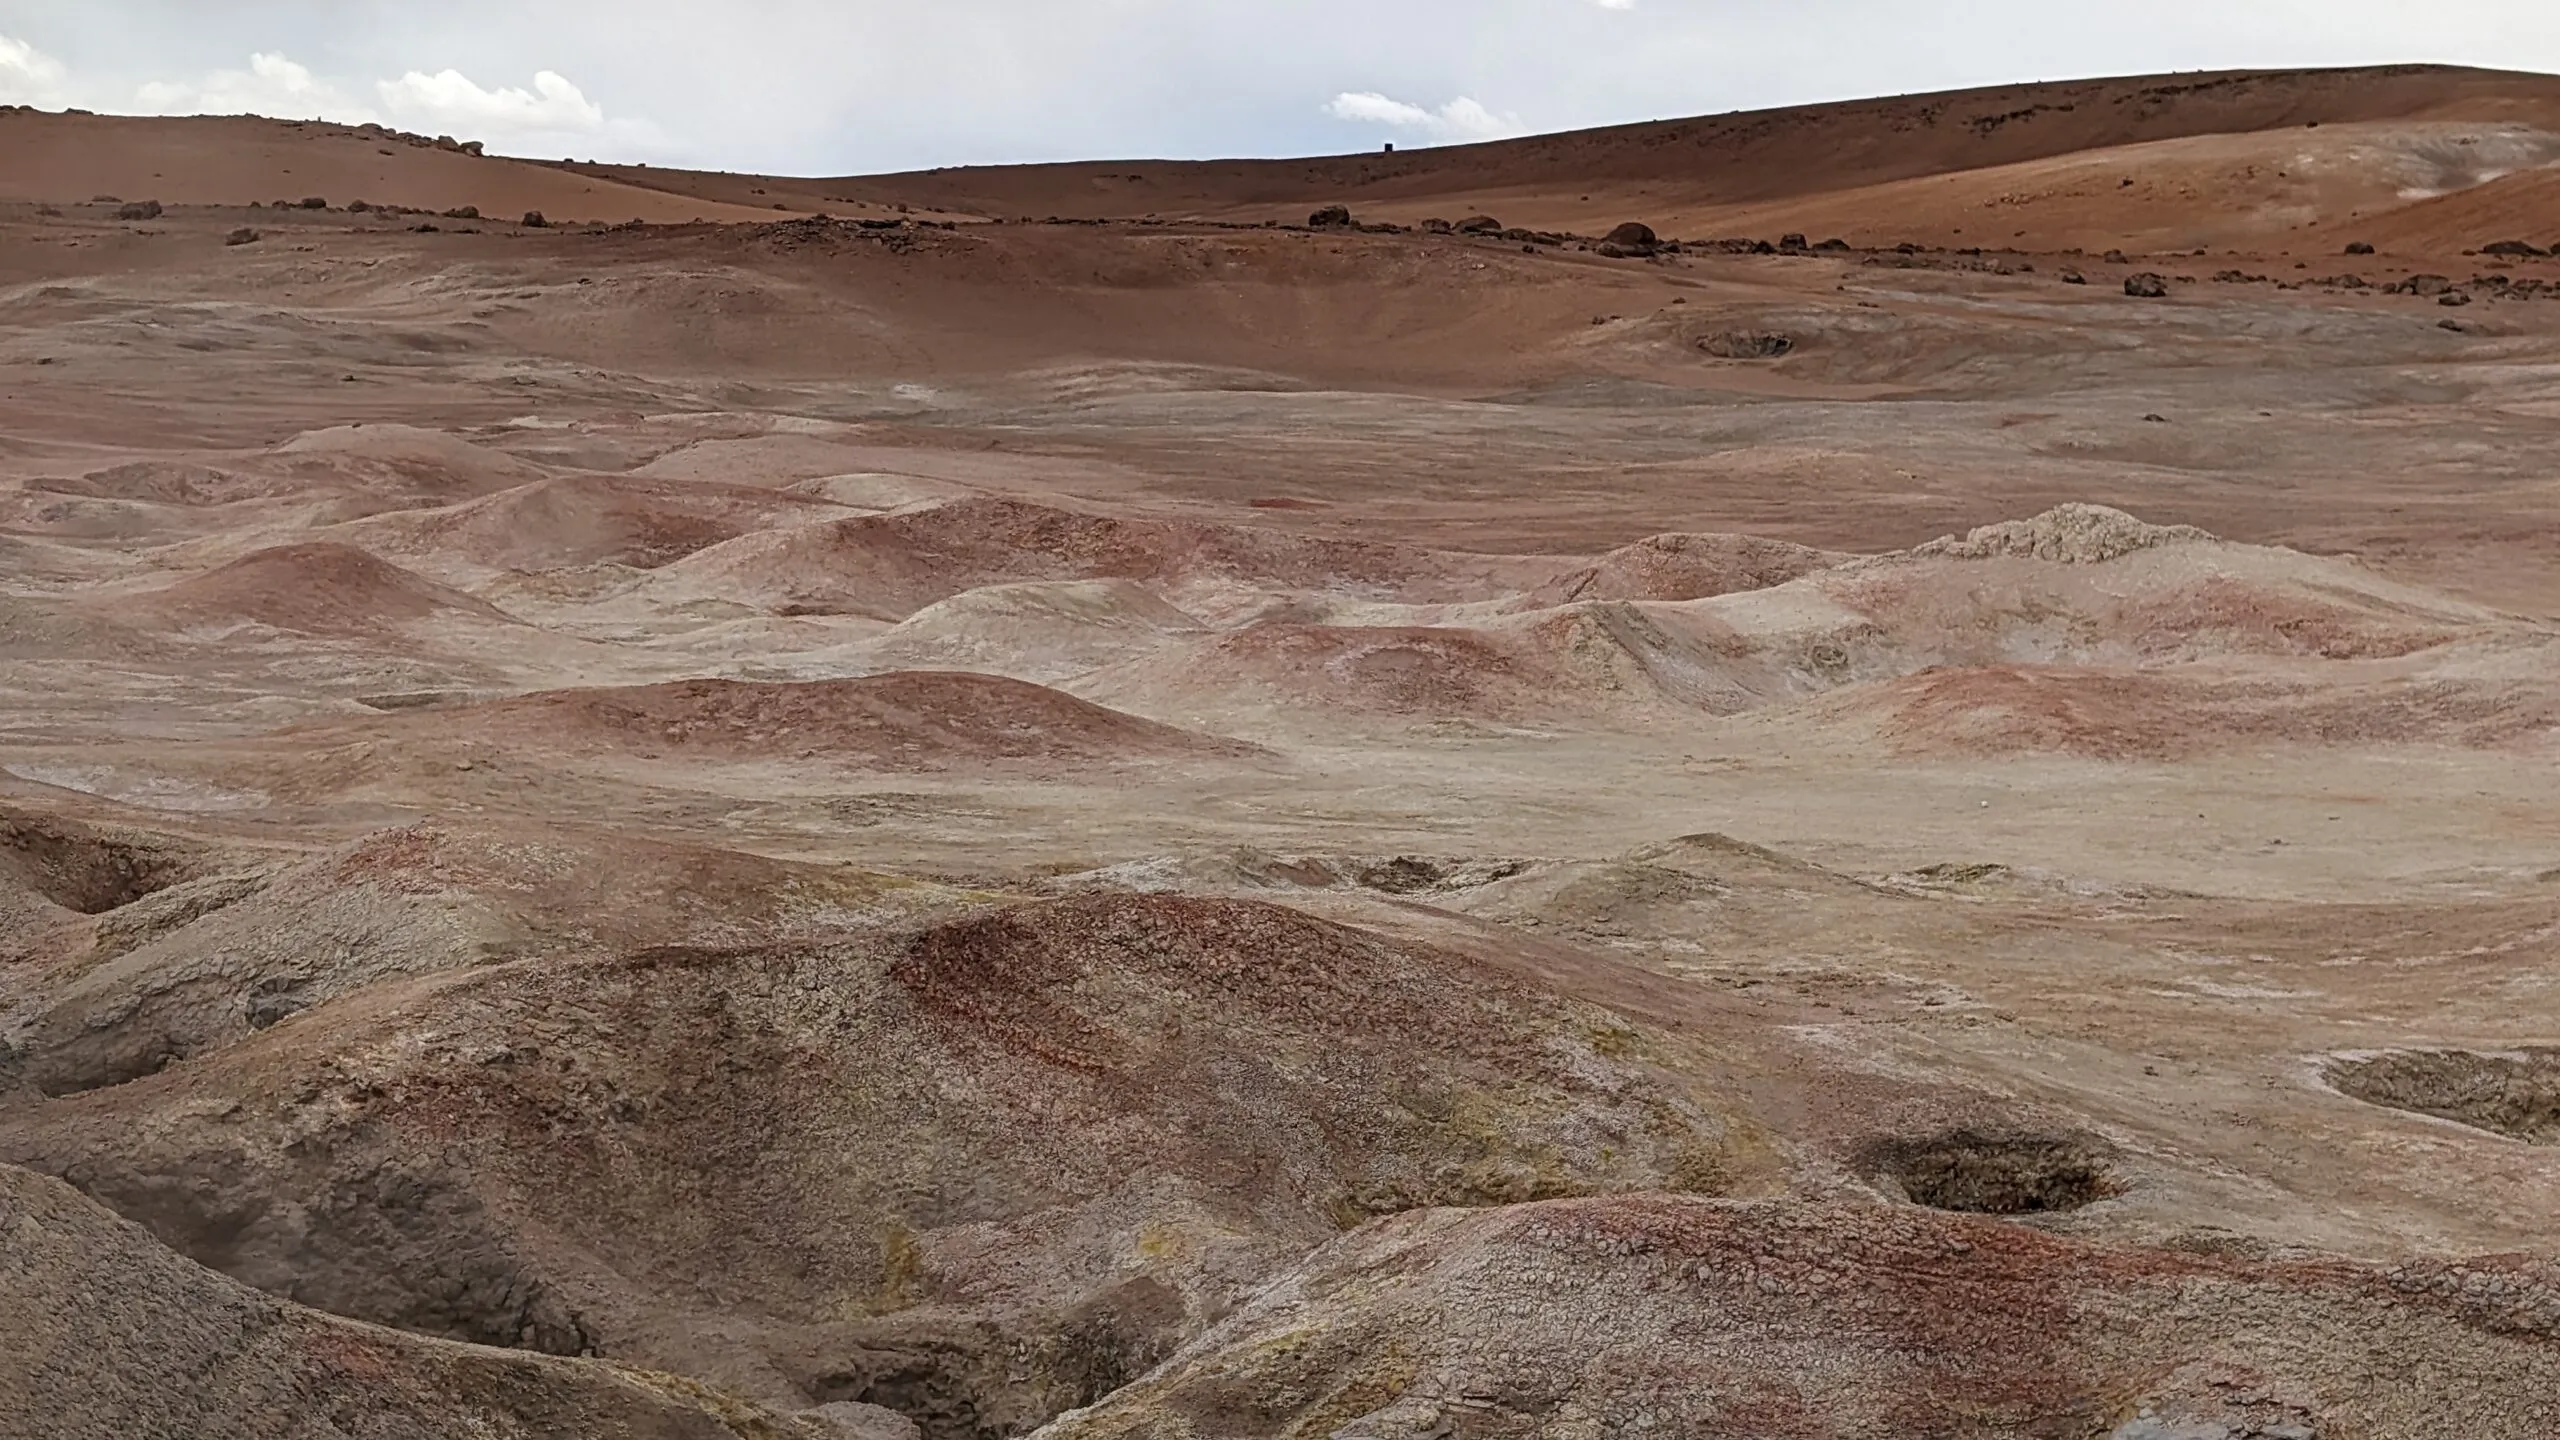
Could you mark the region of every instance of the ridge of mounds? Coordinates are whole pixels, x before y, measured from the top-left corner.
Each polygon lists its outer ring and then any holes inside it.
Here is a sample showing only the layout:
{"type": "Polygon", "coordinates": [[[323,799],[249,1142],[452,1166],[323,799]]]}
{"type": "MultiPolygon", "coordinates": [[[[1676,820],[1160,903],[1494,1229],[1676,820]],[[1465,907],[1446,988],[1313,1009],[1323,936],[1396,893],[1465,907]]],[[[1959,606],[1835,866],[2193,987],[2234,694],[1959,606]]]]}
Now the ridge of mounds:
{"type": "Polygon", "coordinates": [[[0,1412],[17,1433],[63,1437],[173,1435],[314,1440],[350,1435],[611,1435],[630,1440],[705,1440],[754,1433],[793,1440],[826,1440],[835,1433],[812,1420],[786,1418],[688,1381],[593,1360],[573,1360],[442,1342],[385,1330],[271,1297],[176,1254],[145,1231],[59,1181],[0,1164],[0,1335],[0,1412]]]}
{"type": "Polygon", "coordinates": [[[1935,655],[1938,664],[2007,663],[2026,653],[2075,654],[2112,663],[2161,662],[2232,652],[2338,660],[2393,659],[2514,625],[2511,617],[2388,580],[2348,560],[2225,541],[2192,526],[2155,526],[2108,507],[2074,504],[2024,520],[1988,525],[1895,554],[1861,559],[1813,576],[1805,585],[1871,620],[1885,641],[1935,655]],[[2020,631],[2016,645],[2003,638],[2009,626],[2020,631]]]}
{"type": "MultiPolygon", "coordinates": [[[[126,880],[121,870],[98,877],[121,885],[74,897],[104,908],[31,937],[19,969],[0,983],[0,1007],[20,1017],[14,1040],[16,1073],[46,1095],[62,1095],[113,1085],[228,1046],[305,1012],[384,983],[528,958],[597,958],[646,943],[711,945],[826,935],[948,901],[940,888],[836,866],[798,864],[724,850],[575,831],[514,827],[501,833],[417,824],[309,855],[244,857],[126,880]],[[602,865],[615,875],[615,904],[599,912],[593,905],[593,877],[602,865]]],[[[130,845],[169,844],[163,837],[135,836],[130,845]]]]}
{"type": "Polygon", "coordinates": [[[529,484],[548,477],[551,472],[537,464],[442,431],[400,424],[356,424],[306,432],[266,450],[255,463],[279,470],[310,488],[371,511],[447,504],[529,484]]]}
{"type": "Polygon", "coordinates": [[[1933,668],[1821,699],[1788,712],[1789,720],[1870,723],[1901,752],[2054,753],[2113,760],[2170,760],[2209,749],[2258,744],[2340,746],[2429,743],[2490,749],[2532,738],[2560,723],[2560,696],[2543,687],[2447,680],[2401,680],[2318,689],[2295,685],[2213,681],[2154,671],[2019,665],[1933,668]]]}
{"type": "Polygon", "coordinates": [[[897,771],[937,770],[956,764],[1016,761],[1077,762],[1258,755],[1258,747],[1195,733],[1116,711],[1054,689],[1001,676],[957,672],[901,671],[851,679],[797,682],[696,679],[645,685],[540,692],[420,715],[359,723],[365,731],[496,742],[538,751],[611,751],[740,761],[809,758],[897,771]]]}
{"type": "MultiPolygon", "coordinates": [[[[1673,633],[1626,605],[1585,602],[1471,625],[1342,625],[1268,621],[1171,644],[1144,657],[1090,673],[1073,683],[1078,692],[1146,714],[1282,710],[1337,718],[1352,715],[1537,724],[1704,703],[1713,709],[1746,687],[1726,675],[1717,655],[1695,636],[1673,633]]],[[[1748,708],[1746,701],[1732,701],[1721,708],[1748,708]]]]}
{"type": "Polygon", "coordinates": [[[30,490],[95,499],[193,507],[213,507],[251,500],[270,499],[294,493],[301,486],[291,480],[208,463],[144,460],[105,467],[73,476],[44,476],[27,481],[30,490]]]}
{"type": "Polygon", "coordinates": [[[2505,1440],[2560,1434],[2560,1267],[2519,1257],[2371,1268],[2331,1259],[2262,1261],[2200,1252],[2109,1248],[2016,1225],[1894,1208],[1629,1196],[1393,1216],[1334,1242],[1143,1378],[1042,1431],[1045,1440],[1245,1440],[1322,1433],[1348,1440],[1397,1440],[1418,1435],[1775,1435],[1880,1440],[1914,1434],[2287,1437],[2453,1433],[2505,1440]]]}
{"type": "Polygon", "coordinates": [[[1793,917],[1810,903],[1842,918],[1897,904],[1903,897],[1878,885],[1719,833],[1707,832],[1646,845],[1606,858],[1545,861],[1492,877],[1438,902],[1461,913],[1534,930],[1553,930],[1614,940],[1632,937],[1691,937],[1709,929],[1732,936],[1751,930],[1754,913],[1770,909],[1793,917]]]}
{"type": "Polygon", "coordinates": [[[1529,593],[1527,604],[1543,607],[1582,601],[1682,601],[1769,588],[1851,560],[1853,556],[1750,535],[1711,533],[1661,533],[1602,554],[1590,564],[1558,576],[1529,593]]]}
{"type": "Polygon", "coordinates": [[[361,548],[333,541],[307,541],[265,548],[161,589],[96,602],[121,623],[191,628],[248,624],[339,639],[373,636],[425,621],[451,619],[501,626],[519,623],[486,602],[388,562],[361,548]]]}
{"type": "Polygon", "coordinates": [[[978,670],[1046,683],[1067,679],[1141,656],[1174,637],[1200,633],[1206,626],[1136,582],[1120,580],[1015,583],[981,587],[927,606],[861,646],[861,653],[881,668],[978,670]]]}
{"type": "Polygon", "coordinates": [[[763,487],[625,475],[579,474],[550,477],[443,508],[400,511],[352,522],[341,530],[400,552],[431,553],[449,562],[484,568],[527,571],[596,564],[652,569],[745,534],[842,515],[844,508],[831,502],[763,487]]]}
{"type": "Polygon", "coordinates": [[[1439,552],[1392,544],[1302,536],[1290,532],[1196,520],[1103,516],[1000,497],[972,497],[916,510],[846,519],[774,534],[749,536],[689,557],[664,573],[706,593],[791,614],[858,614],[897,621],[930,604],[985,585],[1037,580],[1128,579],[1155,585],[1187,610],[1185,587],[1246,584],[1268,589],[1318,590],[1421,602],[1491,599],[1549,565],[1518,558],[1439,552]]]}
{"type": "Polygon", "coordinates": [[[912,928],[739,948],[655,947],[608,960],[531,959],[360,993],[153,1075],[38,1106],[0,1108],[0,1159],[62,1172],[192,1255],[335,1312],[436,1335],[667,1365],[789,1408],[828,1398],[900,1404],[940,1435],[1022,1431],[1138,1375],[1308,1251],[1376,1214],[1597,1193],[1708,1192],[1767,1183],[1774,1158],[1673,1040],[1543,986],[1518,968],[1256,902],[1103,894],[980,911],[912,928]]]}

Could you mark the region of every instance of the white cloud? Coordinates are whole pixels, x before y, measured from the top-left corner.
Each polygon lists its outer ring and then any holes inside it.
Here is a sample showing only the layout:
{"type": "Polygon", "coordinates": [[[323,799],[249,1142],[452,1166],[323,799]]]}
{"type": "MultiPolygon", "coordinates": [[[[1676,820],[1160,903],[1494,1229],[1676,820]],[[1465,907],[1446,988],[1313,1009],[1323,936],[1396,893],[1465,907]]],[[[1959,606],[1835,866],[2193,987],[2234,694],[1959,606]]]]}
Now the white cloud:
{"type": "Polygon", "coordinates": [[[67,71],[61,62],[23,42],[0,34],[0,103],[59,108],[67,103],[67,71]]]}
{"type": "Polygon", "coordinates": [[[281,53],[253,53],[247,70],[218,70],[193,81],[144,83],[135,93],[134,108],[146,114],[254,114],[284,119],[321,119],[360,124],[379,119],[371,110],[281,53]]]}
{"type": "Polygon", "coordinates": [[[1635,8],[1636,0],[1591,0],[1600,8],[1612,10],[1631,10],[1635,8]]]}
{"type": "Polygon", "coordinates": [[[547,70],[535,74],[533,91],[517,88],[485,89],[460,72],[449,68],[432,76],[412,70],[398,80],[381,82],[376,88],[385,107],[404,125],[497,139],[531,134],[554,136],[592,134],[606,128],[606,114],[563,75],[547,70]]]}
{"type": "Polygon", "coordinates": [[[1421,132],[1432,140],[1462,142],[1497,138],[1519,132],[1521,128],[1515,117],[1498,116],[1472,98],[1461,96],[1434,110],[1374,92],[1343,92],[1325,107],[1326,112],[1338,120],[1387,125],[1421,132]]]}
{"type": "Polygon", "coordinates": [[[497,153],[561,155],[576,141],[589,153],[664,154],[669,150],[664,134],[648,123],[612,119],[572,81],[554,70],[537,71],[530,87],[485,87],[451,67],[432,74],[416,70],[371,85],[372,99],[278,52],[253,53],[244,69],[219,69],[184,79],[152,79],[119,94],[120,87],[73,74],[64,63],[24,42],[0,33],[0,104],[27,104],[49,109],[83,106],[106,111],[154,115],[251,114],[281,119],[390,124],[403,129],[481,140],[497,153]]]}

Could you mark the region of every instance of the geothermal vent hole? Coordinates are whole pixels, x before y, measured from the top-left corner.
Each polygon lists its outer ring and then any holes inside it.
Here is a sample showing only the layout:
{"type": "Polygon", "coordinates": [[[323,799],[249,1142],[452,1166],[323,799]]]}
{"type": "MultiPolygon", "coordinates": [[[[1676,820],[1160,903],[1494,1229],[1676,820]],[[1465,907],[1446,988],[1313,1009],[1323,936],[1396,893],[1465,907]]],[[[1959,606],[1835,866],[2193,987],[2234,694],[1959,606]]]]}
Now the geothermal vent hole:
{"type": "Polygon", "coordinates": [[[0,811],[0,882],[14,881],[60,906],[82,914],[99,915],[128,905],[190,878],[196,872],[195,857],[176,845],[137,839],[120,839],[37,815],[0,811]]]}
{"type": "Polygon", "coordinates": [[[1865,1169],[1892,1179],[1916,1203],[1940,1210],[1993,1215],[2015,1215],[2073,1210],[2120,1193],[2123,1187],[2114,1174],[2111,1149],[2093,1136],[2003,1133],[1957,1130],[1926,1137],[1897,1137],[1876,1142],[1864,1154],[1865,1169]]]}
{"type": "Polygon", "coordinates": [[[2327,1079],[2340,1093],[2365,1103],[2438,1117],[2536,1145],[2560,1145],[2560,1047],[2541,1047],[2503,1053],[2482,1053],[2458,1050],[2395,1052],[2367,1057],[2331,1059],[2326,1069],[2327,1079]]]}

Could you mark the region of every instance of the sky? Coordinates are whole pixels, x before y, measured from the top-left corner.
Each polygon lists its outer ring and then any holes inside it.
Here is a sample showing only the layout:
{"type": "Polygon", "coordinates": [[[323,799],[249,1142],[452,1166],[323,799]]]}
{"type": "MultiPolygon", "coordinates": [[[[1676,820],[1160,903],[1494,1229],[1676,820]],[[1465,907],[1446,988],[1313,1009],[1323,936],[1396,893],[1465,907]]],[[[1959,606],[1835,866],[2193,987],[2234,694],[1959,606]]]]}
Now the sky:
{"type": "Polygon", "coordinates": [[[2015,0],[891,0],[0,0],[0,103],[145,114],[243,113],[367,122],[485,142],[496,153],[816,175],[1075,158],[1193,158],[1350,152],[1971,85],[2183,70],[2435,61],[2560,72],[2560,2],[2540,0],[2154,0],[2116,7],[2015,0]]]}

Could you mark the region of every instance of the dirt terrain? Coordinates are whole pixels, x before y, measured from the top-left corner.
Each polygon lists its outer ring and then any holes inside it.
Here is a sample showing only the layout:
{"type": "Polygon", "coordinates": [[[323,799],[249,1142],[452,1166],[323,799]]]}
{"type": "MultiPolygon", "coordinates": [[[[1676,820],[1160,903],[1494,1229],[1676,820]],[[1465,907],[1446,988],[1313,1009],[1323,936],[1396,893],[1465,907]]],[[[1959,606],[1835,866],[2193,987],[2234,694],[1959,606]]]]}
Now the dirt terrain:
{"type": "Polygon", "coordinates": [[[2073,83],[1736,116],[1387,156],[792,180],[501,160],[451,141],[334,125],[0,114],[0,1437],[465,1436],[1511,1440],[1730,1437],[2341,1440],[2560,1432],[2560,257],[2560,79],[2414,67],[2073,83]]]}

